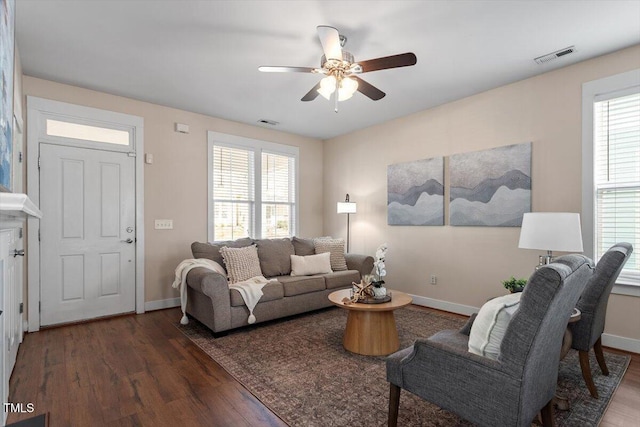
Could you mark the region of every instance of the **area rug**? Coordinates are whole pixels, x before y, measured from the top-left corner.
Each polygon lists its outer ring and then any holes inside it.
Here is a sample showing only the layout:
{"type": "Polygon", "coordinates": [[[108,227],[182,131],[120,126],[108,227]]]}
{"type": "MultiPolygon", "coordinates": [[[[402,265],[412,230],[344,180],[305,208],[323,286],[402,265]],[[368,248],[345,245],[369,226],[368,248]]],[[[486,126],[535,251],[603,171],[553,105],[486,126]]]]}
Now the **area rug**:
{"type": "MultiPolygon", "coordinates": [[[[313,313],[238,330],[216,340],[207,328],[195,321],[186,326],[175,324],[179,329],[244,386],[274,413],[291,426],[386,426],[387,420],[389,385],[386,380],[385,358],[355,355],[343,349],[342,340],[347,312],[338,308],[332,308],[313,313]]],[[[571,350],[561,364],[559,374],[558,393],[570,399],[571,409],[564,412],[556,411],[557,426],[597,426],[629,363],[630,357],[608,353],[604,354],[611,374],[605,377],[599,373],[595,359],[591,363],[595,367],[594,380],[600,395],[598,400],[591,398],[583,381],[576,352],[571,350]]],[[[416,338],[429,336],[442,329],[459,329],[466,320],[410,306],[395,312],[401,348],[411,345],[416,338]]],[[[402,392],[398,425],[436,427],[473,425],[407,392],[402,392]]]]}

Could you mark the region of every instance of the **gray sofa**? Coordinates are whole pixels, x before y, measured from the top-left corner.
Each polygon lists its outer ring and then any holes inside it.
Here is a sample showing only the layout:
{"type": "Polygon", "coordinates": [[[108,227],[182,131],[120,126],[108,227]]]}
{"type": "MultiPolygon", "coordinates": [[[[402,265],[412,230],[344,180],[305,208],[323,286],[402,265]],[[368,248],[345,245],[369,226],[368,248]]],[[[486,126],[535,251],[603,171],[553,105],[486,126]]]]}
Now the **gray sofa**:
{"type": "MultiPolygon", "coordinates": [[[[315,254],[314,240],[294,237],[281,239],[257,239],[245,238],[233,241],[206,243],[194,242],[191,247],[194,258],[207,258],[217,262],[224,267],[223,259],[219,249],[224,246],[238,248],[256,244],[262,272],[266,278],[273,278],[278,280],[262,287],[263,295],[253,311],[257,323],[302,313],[331,306],[328,295],[335,290],[347,288],[354,282],[359,282],[362,276],[371,273],[373,266],[373,257],[364,255],[344,254],[348,270],[309,276],[291,276],[290,254],[303,256],[315,254]]],[[[204,324],[216,334],[248,325],[249,312],[239,291],[229,288],[227,278],[223,275],[198,266],[189,272],[186,279],[188,300],[187,314],[204,324]]]]}

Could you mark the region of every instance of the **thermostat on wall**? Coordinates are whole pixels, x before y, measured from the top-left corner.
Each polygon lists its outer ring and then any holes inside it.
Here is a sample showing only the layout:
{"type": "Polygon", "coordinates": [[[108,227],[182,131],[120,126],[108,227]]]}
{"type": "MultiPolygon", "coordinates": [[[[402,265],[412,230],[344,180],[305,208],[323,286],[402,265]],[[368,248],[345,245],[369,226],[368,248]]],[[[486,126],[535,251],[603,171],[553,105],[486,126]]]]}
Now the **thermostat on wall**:
{"type": "Polygon", "coordinates": [[[178,132],[188,134],[189,132],[189,126],[185,124],[177,123],[175,123],[175,128],[176,132],[178,132]]]}

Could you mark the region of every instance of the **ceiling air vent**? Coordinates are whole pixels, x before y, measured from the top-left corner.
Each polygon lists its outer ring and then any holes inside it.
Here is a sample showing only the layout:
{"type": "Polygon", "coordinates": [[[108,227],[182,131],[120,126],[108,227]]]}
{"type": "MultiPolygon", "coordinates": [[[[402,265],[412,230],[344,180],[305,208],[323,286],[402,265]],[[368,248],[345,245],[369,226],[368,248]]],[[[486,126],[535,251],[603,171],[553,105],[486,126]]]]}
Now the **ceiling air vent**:
{"type": "Polygon", "coordinates": [[[554,60],[572,53],[576,50],[574,46],[569,47],[565,48],[552,53],[541,56],[534,59],[535,62],[539,64],[544,64],[554,60]]]}
{"type": "Polygon", "coordinates": [[[279,122],[271,120],[265,119],[261,119],[257,121],[259,122],[257,123],[269,125],[271,126],[275,126],[279,124],[279,122]]]}

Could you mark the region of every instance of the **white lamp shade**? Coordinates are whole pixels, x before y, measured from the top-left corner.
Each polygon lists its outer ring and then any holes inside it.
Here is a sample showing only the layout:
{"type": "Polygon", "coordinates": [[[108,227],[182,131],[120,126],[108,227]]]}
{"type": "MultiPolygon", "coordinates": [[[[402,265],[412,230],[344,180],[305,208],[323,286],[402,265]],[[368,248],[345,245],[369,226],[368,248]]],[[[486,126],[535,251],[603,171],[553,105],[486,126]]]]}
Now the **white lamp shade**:
{"type": "Polygon", "coordinates": [[[358,88],[358,82],[348,77],[346,77],[341,80],[340,84],[339,93],[339,101],[344,101],[350,99],[358,88]]]}
{"type": "Polygon", "coordinates": [[[356,203],[354,202],[337,202],[337,213],[342,213],[355,214],[356,212],[356,203]]]}
{"type": "Polygon", "coordinates": [[[337,80],[333,75],[329,75],[324,78],[320,81],[320,88],[316,91],[322,95],[325,99],[330,100],[331,95],[335,92],[337,80]]]}
{"type": "Polygon", "coordinates": [[[523,217],[518,248],[570,252],[582,252],[583,250],[580,221],[580,215],[576,213],[537,212],[533,213],[525,213],[523,217]]]}

